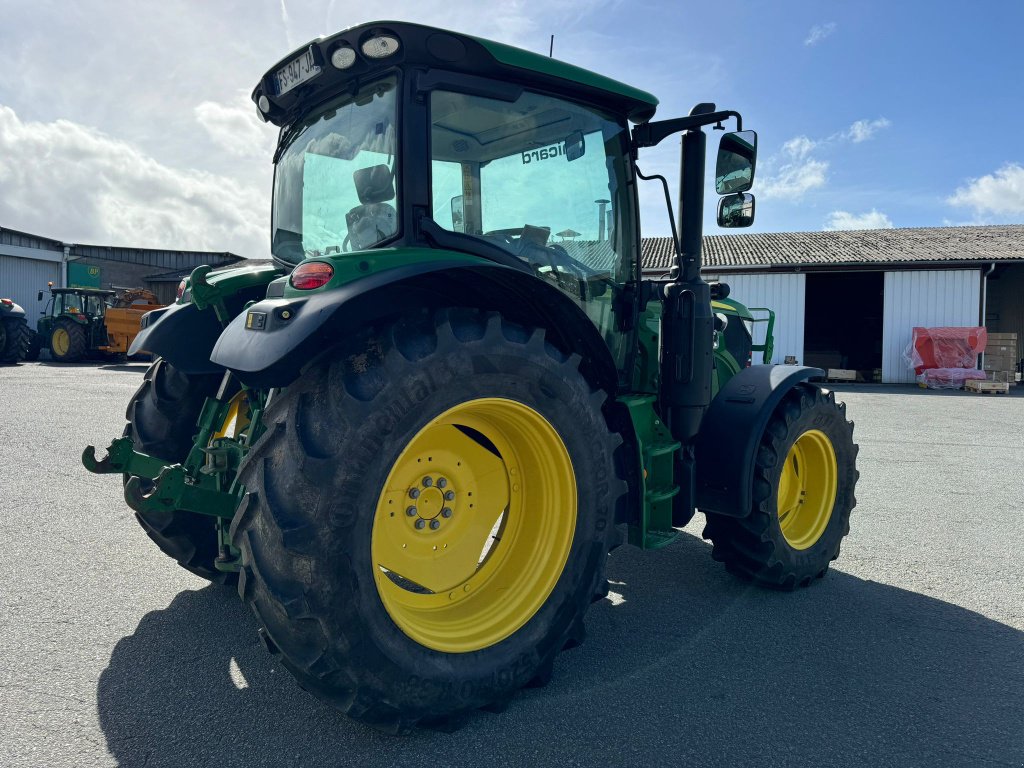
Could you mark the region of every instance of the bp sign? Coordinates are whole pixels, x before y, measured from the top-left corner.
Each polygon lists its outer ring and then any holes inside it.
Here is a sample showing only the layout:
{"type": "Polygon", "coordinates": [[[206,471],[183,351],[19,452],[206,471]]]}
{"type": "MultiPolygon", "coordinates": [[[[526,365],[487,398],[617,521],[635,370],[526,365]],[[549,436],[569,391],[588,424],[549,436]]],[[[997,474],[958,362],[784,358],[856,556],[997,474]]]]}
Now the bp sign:
{"type": "Polygon", "coordinates": [[[74,288],[100,288],[101,284],[101,267],[72,263],[68,264],[67,270],[68,286],[74,288]]]}

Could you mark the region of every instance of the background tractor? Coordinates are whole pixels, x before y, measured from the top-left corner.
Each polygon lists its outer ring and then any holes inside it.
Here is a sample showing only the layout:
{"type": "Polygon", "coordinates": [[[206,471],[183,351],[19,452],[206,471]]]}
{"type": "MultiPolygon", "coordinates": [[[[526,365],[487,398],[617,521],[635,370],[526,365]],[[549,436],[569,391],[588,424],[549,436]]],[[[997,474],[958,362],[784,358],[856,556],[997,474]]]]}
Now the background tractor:
{"type": "Polygon", "coordinates": [[[32,333],[28,326],[24,309],[9,298],[0,298],[0,364],[18,363],[27,357],[30,348],[32,333]]]}
{"type": "Polygon", "coordinates": [[[700,103],[685,117],[653,122],[658,99],[641,90],[555,60],[474,37],[408,23],[363,24],[303,46],[270,68],[252,94],[261,118],[279,127],[271,226],[272,266],[192,272],[174,305],[148,313],[133,347],[159,356],[128,407],[128,425],[100,459],[91,445],[82,454],[88,470],[122,476],[126,500],[151,538],[182,566],[212,581],[232,583],[259,619],[261,639],[305,688],[359,721],[390,732],[455,725],[476,708],[501,709],[522,686],[545,684],[558,652],[584,641],[584,611],[608,592],[604,572],[608,552],[626,542],[647,550],[666,546],[700,509],[717,559],[742,578],[779,590],[806,586],[825,573],[847,532],[857,477],[852,426],[831,393],[810,382],[824,372],[797,366],[752,365],[751,335],[730,346],[729,327],[753,319],[718,285],[700,279],[706,128],[737,124],[719,143],[714,184],[721,226],[750,225],[757,139],[735,112],[700,103]],[[639,165],[643,149],[682,134],[679,226],[667,205],[678,257],[667,279],[643,280],[640,271],[639,180],[652,178],[639,165]]]}
{"type": "MultiPolygon", "coordinates": [[[[145,313],[161,307],[153,293],[142,289],[121,289],[109,290],[74,288],[54,288],[51,283],[49,287],[50,297],[37,324],[38,344],[34,352],[37,358],[40,349],[48,349],[53,360],[60,362],[76,362],[91,354],[99,353],[108,356],[125,355],[140,328],[141,318],[145,313]]],[[[41,290],[36,298],[42,302],[44,295],[41,290]]]]}

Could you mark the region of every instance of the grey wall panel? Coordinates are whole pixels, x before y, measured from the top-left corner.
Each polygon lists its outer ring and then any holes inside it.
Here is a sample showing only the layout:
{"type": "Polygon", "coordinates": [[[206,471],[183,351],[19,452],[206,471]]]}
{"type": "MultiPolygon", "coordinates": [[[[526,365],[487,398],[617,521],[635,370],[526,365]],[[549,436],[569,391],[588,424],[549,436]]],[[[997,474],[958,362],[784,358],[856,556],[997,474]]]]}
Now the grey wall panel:
{"type": "Polygon", "coordinates": [[[46,290],[48,281],[52,281],[56,285],[61,285],[61,277],[62,263],[24,258],[7,255],[0,255],[0,297],[11,299],[25,309],[30,327],[35,328],[37,319],[45,305],[46,296],[41,304],[36,298],[38,290],[46,290]]]}
{"type": "MultiPolygon", "coordinates": [[[[787,355],[794,356],[801,364],[803,360],[805,306],[805,275],[801,273],[783,273],[779,274],[758,274],[722,275],[721,280],[730,286],[730,297],[750,307],[768,307],[776,313],[774,354],[771,362],[782,363],[787,355]]],[[[755,329],[755,343],[762,343],[765,324],[756,324],[755,329]]],[[[757,357],[754,362],[761,362],[757,357]]]]}
{"type": "Polygon", "coordinates": [[[883,337],[883,381],[887,383],[913,383],[915,376],[905,357],[914,327],[979,326],[980,298],[980,271],[975,269],[959,270],[891,271],[885,273],[883,337]]]}

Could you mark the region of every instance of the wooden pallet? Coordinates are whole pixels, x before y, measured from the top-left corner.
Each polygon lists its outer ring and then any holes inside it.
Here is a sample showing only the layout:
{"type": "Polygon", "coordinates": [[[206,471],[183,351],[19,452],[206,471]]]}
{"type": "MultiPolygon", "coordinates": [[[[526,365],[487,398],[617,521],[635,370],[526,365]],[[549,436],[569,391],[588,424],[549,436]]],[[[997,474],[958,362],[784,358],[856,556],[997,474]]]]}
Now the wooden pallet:
{"type": "Polygon", "coordinates": [[[1007,394],[1009,390],[1009,384],[1004,382],[973,380],[969,380],[965,382],[965,389],[970,392],[996,394],[1007,394]]]}

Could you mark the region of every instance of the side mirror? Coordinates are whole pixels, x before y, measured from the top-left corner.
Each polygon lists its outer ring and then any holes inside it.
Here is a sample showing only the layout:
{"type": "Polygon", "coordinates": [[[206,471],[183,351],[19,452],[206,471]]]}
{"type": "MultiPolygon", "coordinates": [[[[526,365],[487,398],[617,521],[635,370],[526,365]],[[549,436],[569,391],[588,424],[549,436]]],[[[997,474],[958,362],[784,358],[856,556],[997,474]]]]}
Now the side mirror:
{"type": "Polygon", "coordinates": [[[716,193],[721,195],[744,192],[750,189],[753,183],[756,160],[756,147],[757,137],[755,131],[743,131],[725,134],[721,140],[717,157],[716,174],[716,193]]]}
{"type": "Polygon", "coordinates": [[[582,131],[577,130],[570,134],[566,139],[564,143],[564,153],[568,161],[573,161],[578,159],[585,154],[585,139],[582,131]]]}
{"type": "Polygon", "coordinates": [[[37,294],[37,301],[42,301],[43,299],[43,293],[40,289],[37,294]]]}
{"type": "Polygon", "coordinates": [[[750,226],[754,222],[755,208],[755,200],[753,195],[748,193],[737,193],[720,198],[718,208],[717,220],[720,227],[729,228],[741,228],[750,226]]]}
{"type": "Polygon", "coordinates": [[[464,195],[459,195],[452,198],[450,202],[452,221],[452,229],[454,232],[465,233],[464,203],[464,195]]]}

